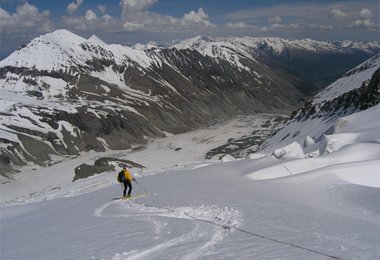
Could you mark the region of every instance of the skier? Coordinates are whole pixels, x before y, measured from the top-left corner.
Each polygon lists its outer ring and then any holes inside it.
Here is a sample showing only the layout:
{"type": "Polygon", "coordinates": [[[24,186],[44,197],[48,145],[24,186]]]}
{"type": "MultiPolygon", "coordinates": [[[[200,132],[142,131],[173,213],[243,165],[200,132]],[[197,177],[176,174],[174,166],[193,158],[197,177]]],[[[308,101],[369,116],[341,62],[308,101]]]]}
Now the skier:
{"type": "Polygon", "coordinates": [[[127,166],[124,165],[122,170],[119,172],[117,180],[121,183],[122,183],[124,188],[123,191],[123,198],[127,198],[131,197],[132,185],[131,181],[135,181],[135,180],[132,174],[128,169],[127,166]],[[128,193],[128,195],[126,195],[127,188],[129,188],[128,193]]]}

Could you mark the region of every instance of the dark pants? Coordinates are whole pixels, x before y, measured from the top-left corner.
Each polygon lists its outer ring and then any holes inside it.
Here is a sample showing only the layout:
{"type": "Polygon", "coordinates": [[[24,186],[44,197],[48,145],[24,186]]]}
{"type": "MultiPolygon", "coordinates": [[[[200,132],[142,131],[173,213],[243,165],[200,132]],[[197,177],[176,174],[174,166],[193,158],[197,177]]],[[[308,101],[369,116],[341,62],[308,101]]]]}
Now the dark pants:
{"type": "Polygon", "coordinates": [[[129,196],[130,196],[132,189],[132,185],[130,181],[129,180],[125,180],[124,182],[123,180],[123,187],[124,185],[123,194],[124,198],[126,195],[127,188],[129,188],[128,195],[129,196]]]}

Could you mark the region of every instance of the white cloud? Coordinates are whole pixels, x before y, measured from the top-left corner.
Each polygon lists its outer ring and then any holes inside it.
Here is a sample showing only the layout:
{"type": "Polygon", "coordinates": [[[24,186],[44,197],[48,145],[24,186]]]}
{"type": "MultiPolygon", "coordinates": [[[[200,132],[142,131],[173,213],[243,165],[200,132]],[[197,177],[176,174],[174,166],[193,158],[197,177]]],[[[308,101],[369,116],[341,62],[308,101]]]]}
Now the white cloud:
{"type": "Polygon", "coordinates": [[[121,26],[124,30],[129,31],[136,31],[143,30],[146,32],[161,32],[169,30],[177,23],[178,23],[178,19],[175,19],[174,17],[162,15],[160,14],[146,11],[142,12],[132,12],[122,15],[121,21],[121,26]]]}
{"type": "Polygon", "coordinates": [[[361,8],[360,14],[361,18],[367,19],[372,17],[373,15],[372,11],[370,9],[364,8],[362,10],[361,8]]]}
{"type": "Polygon", "coordinates": [[[87,21],[83,18],[85,17],[81,17],[63,16],[65,17],[61,17],[62,23],[64,27],[70,28],[70,30],[83,30],[87,29],[87,21]]]}
{"type": "Polygon", "coordinates": [[[290,23],[289,26],[290,28],[295,29],[299,29],[300,28],[300,24],[298,23],[290,23]]]}
{"type": "Polygon", "coordinates": [[[239,33],[251,34],[256,33],[256,35],[265,34],[277,35],[283,37],[303,37],[319,39],[370,39],[378,39],[378,34],[371,34],[370,32],[380,28],[379,21],[380,13],[379,15],[378,1],[372,0],[350,1],[342,0],[344,1],[323,1],[323,3],[318,3],[318,1],[306,2],[289,3],[273,5],[251,9],[247,8],[232,12],[224,15],[223,18],[227,20],[225,28],[230,29],[230,32],[234,34],[234,29],[239,29],[239,33]],[[250,24],[254,24],[258,26],[257,28],[246,26],[250,24]],[[362,37],[359,31],[353,29],[361,29],[362,37]]]}
{"type": "Polygon", "coordinates": [[[278,16],[272,16],[274,17],[269,17],[268,20],[270,23],[280,23],[282,21],[282,17],[278,16]]]}
{"type": "Polygon", "coordinates": [[[103,19],[107,22],[113,20],[112,16],[108,15],[109,14],[105,14],[102,16],[102,20],[103,19]]]}
{"type": "MultiPolygon", "coordinates": [[[[268,17],[275,20],[279,17],[283,20],[283,19],[288,17],[295,18],[306,18],[311,19],[320,18],[326,7],[324,6],[312,3],[298,3],[296,4],[280,4],[266,7],[251,9],[245,9],[227,14],[224,17],[230,20],[235,21],[261,19],[265,19],[269,20],[268,17]]],[[[274,21],[274,23],[278,22],[280,21],[274,21]]]]}
{"type": "Polygon", "coordinates": [[[215,27],[216,25],[208,21],[208,15],[204,12],[203,8],[199,8],[197,12],[196,12],[193,10],[188,13],[185,13],[183,17],[182,18],[182,24],[186,25],[193,24],[203,25],[207,27],[215,27]]]}
{"type": "MultiPolygon", "coordinates": [[[[282,31],[293,32],[308,31],[312,30],[317,31],[329,30],[333,30],[335,26],[329,25],[312,24],[306,25],[302,25],[296,22],[296,23],[283,24],[277,23],[272,24],[269,26],[264,26],[260,27],[252,25],[251,26],[245,28],[253,29],[258,32],[262,32],[266,33],[271,32],[284,32],[282,31]]],[[[232,28],[234,27],[230,27],[228,28],[232,28]]]]}
{"type": "Polygon", "coordinates": [[[35,6],[25,2],[24,4],[17,6],[15,11],[13,13],[9,13],[5,10],[0,7],[0,48],[1,54],[6,54],[9,52],[14,51],[16,47],[37,36],[52,31],[53,25],[50,20],[50,11],[41,11],[35,6]]]}
{"type": "Polygon", "coordinates": [[[304,25],[297,22],[290,23],[284,24],[278,23],[274,23],[270,25],[266,26],[259,26],[251,24],[244,22],[240,22],[232,23],[230,22],[224,25],[225,28],[235,30],[249,30],[250,32],[267,33],[272,33],[285,32],[283,31],[290,32],[297,32],[315,30],[331,30],[335,28],[331,25],[320,25],[314,24],[304,25]]]}
{"type": "Polygon", "coordinates": [[[86,11],[85,15],[85,19],[88,21],[92,21],[97,19],[97,15],[90,9],[86,11]]]}
{"type": "Polygon", "coordinates": [[[36,31],[41,33],[50,31],[51,25],[49,18],[51,12],[47,11],[40,12],[37,7],[26,2],[22,5],[16,6],[16,13],[10,14],[4,10],[5,9],[0,8],[0,32],[5,33],[9,33],[13,34],[18,33],[23,33],[28,34],[36,31]]]}
{"type": "Polygon", "coordinates": [[[122,10],[121,19],[120,23],[122,28],[126,31],[139,31],[154,32],[167,30],[172,27],[174,23],[179,22],[176,18],[153,12],[149,12],[149,9],[159,0],[121,0],[120,3],[122,10]]]}
{"type": "Polygon", "coordinates": [[[235,23],[227,23],[226,26],[227,28],[234,29],[247,29],[252,28],[250,29],[257,28],[256,26],[249,24],[248,24],[244,22],[239,22],[235,23]]]}
{"type": "Polygon", "coordinates": [[[193,10],[184,14],[180,19],[173,16],[163,14],[149,11],[149,10],[157,0],[121,0],[120,4],[122,8],[121,23],[122,28],[127,31],[161,32],[181,32],[191,30],[203,33],[205,28],[214,28],[217,26],[208,20],[208,16],[204,9],[200,8],[196,11],[193,10]]]}
{"type": "Polygon", "coordinates": [[[97,5],[98,10],[103,14],[105,14],[107,10],[106,6],[104,5],[98,4],[100,5],[97,5]]]}
{"type": "Polygon", "coordinates": [[[83,3],[83,0],[77,0],[74,2],[70,3],[67,7],[67,12],[70,14],[74,14],[83,3]]]}
{"type": "Polygon", "coordinates": [[[347,14],[341,10],[337,8],[333,8],[332,10],[331,8],[331,13],[332,17],[339,19],[339,18],[343,18],[347,17],[347,14]]]}
{"type": "Polygon", "coordinates": [[[335,28],[331,25],[325,25],[315,24],[311,24],[307,26],[309,29],[320,30],[332,30],[335,28]]]}
{"type": "Polygon", "coordinates": [[[258,27],[258,30],[261,32],[266,32],[264,33],[273,32],[280,31],[288,28],[287,27],[287,26],[282,24],[276,23],[275,24],[271,24],[269,27],[265,26],[261,27],[258,27]]]}
{"type": "Polygon", "coordinates": [[[361,20],[362,19],[357,19],[356,21],[355,19],[349,27],[350,28],[367,29],[375,29],[377,27],[375,23],[369,19],[365,19],[361,20]]]}
{"type": "Polygon", "coordinates": [[[147,10],[151,8],[154,4],[158,2],[158,0],[121,0],[120,2],[120,6],[121,4],[123,14],[130,12],[142,12],[147,10]]]}
{"type": "MultiPolygon", "coordinates": [[[[0,17],[1,21],[3,19],[7,19],[11,18],[11,14],[10,16],[5,10],[0,7],[0,17]]],[[[1,27],[1,23],[0,25],[1,27]]]]}
{"type": "Polygon", "coordinates": [[[61,27],[70,28],[69,30],[76,32],[81,31],[87,31],[85,32],[93,31],[95,33],[119,30],[122,26],[119,21],[106,14],[102,16],[98,16],[94,17],[91,12],[88,12],[87,16],[67,16],[61,17],[61,27]]]}
{"type": "Polygon", "coordinates": [[[286,26],[278,23],[274,23],[276,24],[273,24],[269,27],[273,30],[277,30],[286,28],[286,26]]]}
{"type": "Polygon", "coordinates": [[[144,29],[144,24],[142,24],[134,22],[125,22],[123,25],[123,26],[125,30],[130,32],[135,31],[140,31],[144,29]]]}
{"type": "Polygon", "coordinates": [[[64,16],[60,17],[60,27],[65,27],[70,29],[68,30],[72,30],[77,33],[79,31],[87,31],[85,32],[92,31],[98,34],[102,32],[110,32],[123,29],[122,22],[118,19],[116,19],[109,15],[110,14],[97,15],[94,10],[89,9],[82,15],[76,15],[64,16]]]}

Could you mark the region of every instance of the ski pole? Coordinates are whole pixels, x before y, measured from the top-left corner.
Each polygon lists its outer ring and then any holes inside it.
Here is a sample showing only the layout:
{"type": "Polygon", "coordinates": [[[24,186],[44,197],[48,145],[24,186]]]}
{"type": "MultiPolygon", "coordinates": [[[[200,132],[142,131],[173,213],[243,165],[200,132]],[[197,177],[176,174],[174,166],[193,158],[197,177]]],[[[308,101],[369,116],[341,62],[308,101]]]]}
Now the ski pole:
{"type": "Polygon", "coordinates": [[[133,180],[142,188],[145,193],[148,193],[139,182],[138,183],[136,179],[133,180]]]}

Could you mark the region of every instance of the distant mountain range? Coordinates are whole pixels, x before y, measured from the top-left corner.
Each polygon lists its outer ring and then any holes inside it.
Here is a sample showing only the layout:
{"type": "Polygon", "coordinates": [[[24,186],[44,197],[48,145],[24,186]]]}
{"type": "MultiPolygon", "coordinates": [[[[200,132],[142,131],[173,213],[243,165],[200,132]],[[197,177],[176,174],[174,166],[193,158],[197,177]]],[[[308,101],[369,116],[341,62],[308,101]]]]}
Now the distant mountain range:
{"type": "Polygon", "coordinates": [[[113,149],[126,149],[145,142],[150,137],[164,136],[167,132],[180,133],[233,115],[266,112],[288,113],[299,107],[300,101],[335,80],[350,68],[380,52],[380,45],[375,42],[320,42],[309,40],[290,41],[278,38],[238,38],[212,39],[200,36],[180,42],[168,47],[161,47],[151,44],[129,47],[116,44],[107,44],[95,36],[85,39],[66,30],[59,30],[36,38],[22,46],[8,57],[0,62],[0,98],[2,104],[0,114],[0,166],[3,176],[11,172],[17,167],[31,163],[47,165],[53,162],[53,156],[76,155],[83,151],[113,149]]]}
{"type": "Polygon", "coordinates": [[[348,70],[380,51],[378,42],[362,42],[342,41],[322,42],[309,39],[297,40],[288,40],[275,37],[266,37],[254,38],[250,37],[234,38],[223,38],[214,40],[207,37],[200,36],[177,43],[172,46],[178,49],[194,49],[206,56],[224,58],[227,60],[234,60],[234,54],[238,54],[239,57],[245,57],[248,59],[255,59],[273,69],[284,70],[303,81],[302,89],[311,92],[324,87],[334,81],[348,70]]]}

